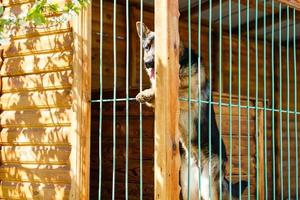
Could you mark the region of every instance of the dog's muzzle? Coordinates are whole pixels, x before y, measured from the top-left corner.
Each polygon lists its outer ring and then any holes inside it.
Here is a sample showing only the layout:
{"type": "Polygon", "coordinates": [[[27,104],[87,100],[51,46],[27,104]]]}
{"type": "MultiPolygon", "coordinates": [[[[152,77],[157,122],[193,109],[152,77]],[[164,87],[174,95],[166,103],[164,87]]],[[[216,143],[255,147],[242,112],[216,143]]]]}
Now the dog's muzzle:
{"type": "Polygon", "coordinates": [[[145,62],[145,67],[148,68],[154,68],[154,61],[149,61],[151,62],[145,62]]]}

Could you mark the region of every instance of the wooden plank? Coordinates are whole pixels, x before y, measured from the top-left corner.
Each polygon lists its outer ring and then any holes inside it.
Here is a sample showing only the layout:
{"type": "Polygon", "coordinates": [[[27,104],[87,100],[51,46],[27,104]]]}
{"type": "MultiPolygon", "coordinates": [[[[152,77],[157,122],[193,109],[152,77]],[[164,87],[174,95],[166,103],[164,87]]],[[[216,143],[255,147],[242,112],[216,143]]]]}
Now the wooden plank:
{"type": "Polygon", "coordinates": [[[67,184],[71,182],[71,176],[70,178],[69,168],[65,166],[60,166],[62,167],[54,169],[52,168],[48,169],[46,168],[42,169],[36,168],[30,168],[18,165],[3,165],[1,166],[0,167],[0,179],[2,180],[14,182],[21,182],[42,183],[48,183],[46,184],[53,183],[51,184],[59,183],[63,183],[67,184]]]}
{"type": "MultiPolygon", "coordinates": [[[[256,7],[256,2],[254,1],[249,1],[249,5],[250,9],[254,9],[255,11],[256,7]]],[[[262,2],[258,2],[258,10],[260,11],[264,11],[264,6],[262,2]]],[[[270,6],[266,6],[266,12],[270,14],[271,12],[272,14],[272,7],[270,6]]],[[[240,3],[245,6],[247,6],[247,0],[240,0],[240,3]]],[[[237,4],[238,2],[238,0],[231,0],[237,4]]],[[[275,7],[274,12],[276,12],[279,10],[276,8],[275,7]]]]}
{"type": "Polygon", "coordinates": [[[34,2],[34,0],[2,0],[2,5],[6,7],[12,6],[18,4],[22,4],[27,3],[34,2]]]}
{"type": "MultiPolygon", "coordinates": [[[[138,38],[137,34],[135,34],[131,33],[130,36],[130,86],[133,87],[137,87],[137,56],[135,53],[137,50],[137,42],[139,38],[138,38]]],[[[130,29],[132,30],[136,30],[136,22],[137,16],[136,16],[138,11],[137,10],[135,7],[131,7],[130,9],[131,13],[130,18],[130,29]]]]}
{"type": "Polygon", "coordinates": [[[162,200],[170,199],[174,200],[179,199],[179,193],[180,191],[178,182],[179,178],[179,169],[180,165],[179,146],[178,118],[179,116],[178,87],[179,51],[179,32],[178,28],[179,22],[179,5],[178,1],[168,0],[155,0],[155,30],[156,34],[155,43],[156,52],[155,61],[156,78],[155,99],[156,97],[155,106],[155,173],[154,178],[155,188],[155,200],[164,199],[162,200]]]}
{"type": "Polygon", "coordinates": [[[59,146],[61,147],[51,146],[3,146],[1,152],[1,163],[4,164],[45,164],[52,165],[50,164],[59,165],[68,165],[70,162],[69,158],[70,160],[71,147],[65,147],[59,146]]]}
{"type": "Polygon", "coordinates": [[[2,108],[2,110],[23,110],[34,109],[51,108],[58,107],[62,108],[63,107],[67,108],[71,106],[71,97],[70,90],[68,90],[62,89],[64,90],[60,90],[38,91],[27,92],[13,93],[6,93],[2,95],[1,94],[0,100],[2,108]]]}
{"type": "Polygon", "coordinates": [[[12,182],[7,182],[3,181],[0,185],[0,198],[9,199],[20,199],[24,200],[29,199],[56,199],[67,200],[70,192],[70,186],[67,184],[57,184],[49,185],[41,183],[39,184],[28,183],[12,182]]]}
{"type": "Polygon", "coordinates": [[[53,108],[49,109],[32,110],[16,111],[3,111],[0,115],[0,121],[1,125],[3,128],[8,127],[12,128],[13,127],[33,127],[62,126],[66,126],[70,125],[71,122],[70,117],[70,110],[68,109],[60,108],[62,109],[56,108],[53,108]]]}
{"type": "MultiPolygon", "coordinates": [[[[7,17],[11,14],[17,17],[24,17],[24,14],[26,17],[26,15],[31,8],[33,7],[35,2],[30,0],[20,0],[18,1],[20,2],[16,3],[11,2],[10,4],[6,1],[8,0],[3,0],[7,2],[3,2],[4,5],[8,5],[5,8],[3,15],[3,16],[7,17]]],[[[53,3],[57,3],[59,6],[64,7],[66,3],[66,1],[64,0],[54,0],[53,3]]],[[[51,13],[44,13],[46,16],[50,14],[51,16],[51,13]]],[[[53,13],[52,14],[53,16],[53,13]]]]}
{"type": "MultiPolygon", "coordinates": [[[[259,32],[259,30],[264,28],[264,17],[260,17],[257,21],[257,29],[259,32]]],[[[256,24],[255,20],[254,20],[249,23],[249,33],[250,35],[255,33],[255,28],[256,24]]],[[[272,11],[271,14],[267,15],[266,18],[266,28],[268,28],[270,26],[272,26],[272,11]]],[[[286,20],[287,18],[287,10],[285,9],[284,8],[281,12],[281,18],[282,20],[286,20]]],[[[278,24],[279,20],[279,11],[274,13],[274,25],[278,24]]],[[[248,33],[246,32],[247,26],[247,24],[243,24],[241,27],[242,35],[244,35],[244,36],[248,33]]],[[[300,20],[300,16],[298,12],[296,14],[296,21],[298,21],[300,20]]],[[[237,34],[238,32],[238,28],[233,29],[233,33],[237,34]]],[[[290,13],[289,18],[292,22],[293,17],[292,13],[291,15],[290,13]]]]}
{"type": "Polygon", "coordinates": [[[46,127],[41,128],[4,128],[1,130],[0,137],[0,145],[3,146],[8,146],[13,145],[11,146],[19,145],[17,146],[28,145],[34,146],[43,145],[55,145],[57,146],[62,145],[66,146],[70,145],[69,140],[69,139],[71,132],[71,128],[69,127],[46,127]]]}
{"type": "Polygon", "coordinates": [[[64,51],[66,52],[61,52],[45,54],[34,55],[14,57],[4,59],[3,64],[0,70],[0,74],[2,77],[5,76],[11,76],[28,74],[37,73],[49,72],[60,71],[64,70],[69,69],[72,67],[72,52],[68,51],[64,51]]]}
{"type": "MultiPolygon", "coordinates": [[[[198,3],[194,5],[193,5],[191,9],[191,16],[190,14],[191,19],[193,19],[198,18],[199,12],[199,3],[198,3]]],[[[210,2],[209,1],[205,1],[207,2],[202,3],[201,8],[201,12],[207,12],[205,11],[209,10],[209,6],[210,2]]],[[[188,17],[188,8],[185,9],[185,10],[181,12],[181,20],[182,18],[187,19],[188,17]]],[[[219,0],[212,0],[212,9],[213,9],[218,6],[219,6],[219,0]]],[[[222,3],[225,3],[229,0],[222,0],[222,3]]]]}
{"type": "Polygon", "coordinates": [[[70,69],[66,71],[52,72],[51,73],[39,74],[26,75],[22,76],[4,77],[2,79],[2,93],[18,92],[31,91],[37,91],[51,89],[55,89],[70,88],[73,80],[73,73],[70,69]]]}
{"type": "Polygon", "coordinates": [[[29,55],[39,53],[47,53],[59,51],[68,51],[72,50],[73,35],[70,31],[65,33],[55,34],[38,37],[35,37],[26,39],[22,39],[14,40],[8,45],[3,47],[4,49],[3,56],[4,58],[11,57],[26,55],[29,55]]]}
{"type": "Polygon", "coordinates": [[[92,21],[92,7],[90,3],[85,8],[80,11],[80,13],[73,18],[74,49],[73,62],[74,80],[72,87],[72,98],[73,102],[72,107],[72,135],[70,139],[72,146],[71,157],[71,175],[72,179],[71,186],[71,190],[69,198],[74,200],[89,199],[90,169],[90,130],[91,108],[90,100],[91,100],[91,67],[92,31],[91,23],[92,21]]]}
{"type": "Polygon", "coordinates": [[[71,31],[71,28],[69,22],[58,22],[58,20],[53,17],[47,17],[48,23],[44,25],[33,25],[32,23],[28,22],[26,24],[19,27],[12,27],[11,30],[11,39],[17,39],[34,37],[38,36],[54,34],[56,33],[69,32],[71,31]]]}
{"type": "Polygon", "coordinates": [[[295,9],[300,10],[300,1],[298,0],[278,0],[278,1],[288,5],[289,6],[293,8],[297,8],[295,9]]]}

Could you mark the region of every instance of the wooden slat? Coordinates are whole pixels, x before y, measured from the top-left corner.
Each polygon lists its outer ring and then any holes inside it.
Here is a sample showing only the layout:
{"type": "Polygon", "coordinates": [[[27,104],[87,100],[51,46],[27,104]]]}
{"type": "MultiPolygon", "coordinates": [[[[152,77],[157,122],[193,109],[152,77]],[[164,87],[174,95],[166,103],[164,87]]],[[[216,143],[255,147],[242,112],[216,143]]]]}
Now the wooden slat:
{"type": "MultiPolygon", "coordinates": [[[[10,15],[11,14],[18,17],[24,17],[28,12],[28,10],[32,8],[35,2],[31,0],[16,0],[19,2],[14,3],[13,0],[9,2],[8,0],[4,0],[3,4],[6,5],[3,15],[4,16],[6,17],[10,15]]],[[[64,0],[54,0],[53,3],[57,3],[58,5],[63,7],[66,3],[66,1],[64,0]]],[[[50,13],[44,13],[46,15],[50,13]]]]}
{"type": "Polygon", "coordinates": [[[69,32],[65,32],[67,33],[56,34],[30,38],[26,39],[13,40],[10,44],[4,47],[3,58],[27,55],[38,53],[45,53],[59,51],[68,51],[72,50],[73,34],[69,32]]]}
{"type": "Polygon", "coordinates": [[[300,10],[300,4],[299,0],[278,0],[278,1],[288,5],[291,7],[296,8],[298,10],[300,10]]]}
{"type": "Polygon", "coordinates": [[[11,30],[11,38],[13,39],[17,39],[33,37],[37,36],[48,35],[56,33],[67,32],[71,31],[71,27],[69,23],[70,22],[64,22],[62,23],[57,21],[53,21],[56,19],[54,17],[50,17],[46,19],[49,21],[46,25],[35,25],[28,23],[25,24],[20,27],[12,27],[11,30]]]}
{"type": "Polygon", "coordinates": [[[34,0],[2,0],[2,2],[3,6],[8,7],[18,4],[22,4],[27,3],[34,2],[34,0]]]}
{"type": "Polygon", "coordinates": [[[68,165],[71,151],[71,147],[67,147],[45,146],[16,146],[12,147],[8,146],[3,146],[1,152],[1,163],[4,164],[45,164],[68,165]]]}
{"type": "Polygon", "coordinates": [[[69,139],[71,132],[71,128],[69,127],[49,127],[45,128],[4,128],[1,130],[0,137],[0,144],[1,146],[10,145],[30,145],[34,146],[41,145],[66,145],[64,146],[70,145],[69,140],[69,139]]]}
{"type": "Polygon", "coordinates": [[[5,76],[11,76],[27,74],[36,73],[48,72],[59,71],[67,69],[70,69],[72,65],[72,52],[66,51],[68,52],[61,52],[46,54],[34,55],[15,57],[8,58],[4,59],[3,65],[1,66],[0,73],[2,77],[5,76]]]}
{"type": "Polygon", "coordinates": [[[48,169],[46,168],[42,169],[36,168],[30,168],[18,165],[4,165],[0,166],[0,179],[2,180],[16,182],[21,182],[42,183],[63,183],[67,184],[70,183],[71,179],[68,167],[62,166],[59,168],[54,169],[52,168],[48,169]]]}
{"type": "Polygon", "coordinates": [[[19,110],[36,109],[40,108],[69,107],[71,106],[71,101],[70,90],[51,90],[47,91],[28,92],[12,93],[6,93],[1,96],[0,99],[2,110],[19,110]]]}
{"type": "Polygon", "coordinates": [[[63,126],[70,125],[70,111],[71,110],[62,108],[63,109],[54,108],[50,109],[33,110],[15,111],[4,111],[0,114],[0,118],[1,126],[4,127],[34,127],[55,126],[63,126]]]}
{"type": "Polygon", "coordinates": [[[14,92],[33,91],[42,90],[53,89],[70,88],[73,80],[73,74],[71,70],[66,70],[68,71],[50,72],[52,73],[38,74],[26,75],[22,76],[4,77],[2,79],[2,93],[14,92]]]}
{"type": "Polygon", "coordinates": [[[3,181],[0,185],[0,198],[9,199],[20,199],[24,200],[29,199],[58,199],[65,200],[69,199],[70,186],[67,184],[55,184],[51,185],[43,184],[23,183],[19,182],[7,182],[3,181]]]}

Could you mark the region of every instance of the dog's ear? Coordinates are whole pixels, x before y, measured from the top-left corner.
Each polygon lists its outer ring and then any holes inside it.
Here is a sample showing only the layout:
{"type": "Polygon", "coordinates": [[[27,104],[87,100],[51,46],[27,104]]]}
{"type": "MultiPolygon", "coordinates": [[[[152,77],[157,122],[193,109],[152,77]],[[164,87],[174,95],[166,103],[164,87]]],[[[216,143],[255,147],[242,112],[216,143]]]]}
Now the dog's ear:
{"type": "Polygon", "coordinates": [[[137,33],[141,39],[141,35],[143,40],[145,38],[146,38],[149,33],[151,32],[149,28],[143,23],[142,24],[140,21],[136,22],[136,25],[137,33]]]}

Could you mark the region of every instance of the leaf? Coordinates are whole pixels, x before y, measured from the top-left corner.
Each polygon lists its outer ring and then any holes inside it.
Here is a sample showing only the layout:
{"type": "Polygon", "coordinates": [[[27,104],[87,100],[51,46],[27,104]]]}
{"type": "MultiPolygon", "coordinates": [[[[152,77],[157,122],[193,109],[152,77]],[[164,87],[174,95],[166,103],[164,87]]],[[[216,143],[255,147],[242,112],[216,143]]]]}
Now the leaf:
{"type": "Polygon", "coordinates": [[[0,16],[2,16],[4,12],[4,6],[0,6],[0,16]]]}

